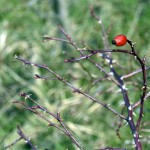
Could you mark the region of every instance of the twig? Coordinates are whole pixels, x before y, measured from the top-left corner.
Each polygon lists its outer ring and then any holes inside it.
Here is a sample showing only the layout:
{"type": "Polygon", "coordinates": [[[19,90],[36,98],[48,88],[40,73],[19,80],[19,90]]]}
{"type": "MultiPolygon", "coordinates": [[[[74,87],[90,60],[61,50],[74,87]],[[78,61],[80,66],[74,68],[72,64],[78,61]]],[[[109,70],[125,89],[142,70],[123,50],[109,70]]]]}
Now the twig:
{"type": "MultiPolygon", "coordinates": [[[[96,15],[92,6],[90,6],[90,12],[92,16],[93,17],[97,20],[100,25],[102,29],[102,36],[103,34],[102,38],[104,45],[105,49],[108,49],[109,47],[108,38],[103,24],[101,18],[96,15]]],[[[109,53],[109,55],[112,55],[110,53],[109,53]]],[[[110,57],[112,56],[110,56],[108,56],[110,57]]]]}
{"type": "Polygon", "coordinates": [[[18,131],[17,132],[20,137],[17,139],[12,143],[4,147],[4,149],[10,148],[10,147],[14,145],[18,142],[23,139],[23,141],[24,139],[26,143],[34,150],[36,150],[36,148],[32,143],[29,138],[26,137],[26,136],[20,128],[21,127],[17,126],[18,131]]]}
{"type": "MultiPolygon", "coordinates": [[[[122,76],[121,78],[123,79],[128,78],[137,74],[143,71],[141,70],[143,69],[139,69],[135,71],[128,74],[122,76]]],[[[146,67],[145,70],[149,70],[150,68],[150,67],[146,67]]]]}
{"type": "Polygon", "coordinates": [[[82,56],[78,58],[72,59],[66,59],[63,61],[67,63],[68,62],[75,62],[85,59],[87,59],[92,56],[96,54],[97,53],[90,53],[90,54],[82,56]]]}
{"type": "Polygon", "coordinates": [[[65,125],[60,117],[60,116],[57,112],[57,115],[56,115],[53,113],[47,110],[48,109],[44,107],[39,104],[28,95],[26,93],[22,92],[21,91],[20,96],[25,97],[25,99],[29,99],[30,100],[36,104],[36,106],[34,106],[30,107],[23,103],[24,102],[16,101],[12,102],[14,103],[18,103],[22,105],[28,110],[29,110],[34,113],[38,116],[40,117],[49,123],[49,126],[52,126],[60,130],[66,134],[73,142],[76,146],[82,150],[82,148],[77,141],[73,136],[69,130],[67,129],[66,125],[65,125]],[[37,111],[36,110],[36,109],[40,109],[52,116],[54,118],[62,125],[63,129],[61,128],[60,127],[49,120],[42,114],[37,111]]]}
{"type": "Polygon", "coordinates": [[[143,92],[141,96],[140,104],[140,108],[139,117],[136,124],[136,129],[139,130],[139,126],[140,126],[143,115],[144,100],[146,96],[147,90],[147,81],[146,70],[145,61],[145,57],[142,59],[140,58],[134,49],[134,44],[130,41],[128,39],[128,42],[131,47],[133,55],[134,55],[139,62],[141,66],[143,79],[143,85],[142,90],[143,92]]]}
{"type": "Polygon", "coordinates": [[[43,37],[43,38],[45,42],[48,41],[53,41],[51,40],[55,41],[59,41],[71,44],[72,43],[67,40],[60,38],[51,37],[47,35],[46,35],[44,36],[43,37]]]}
{"type": "Polygon", "coordinates": [[[127,118],[123,116],[117,112],[107,104],[104,103],[98,100],[93,97],[82,91],[78,88],[74,86],[68,82],[63,78],[59,75],[57,74],[52,70],[48,67],[47,66],[34,63],[32,63],[29,61],[17,56],[15,56],[15,59],[22,61],[24,64],[34,66],[40,68],[42,68],[46,70],[52,74],[61,81],[68,86],[74,90],[74,92],[76,92],[83,95],[91,100],[93,100],[91,101],[99,104],[111,111],[116,115],[124,119],[125,119],[127,118]]]}
{"type": "MultiPolygon", "coordinates": [[[[118,126],[116,130],[116,133],[119,138],[120,140],[121,138],[119,131],[122,126],[123,122],[122,118],[120,118],[120,121],[118,126]]],[[[125,105],[122,109],[121,115],[122,114],[123,115],[125,107],[125,105]]]]}
{"type": "Polygon", "coordinates": [[[26,137],[26,136],[20,128],[21,127],[17,126],[18,130],[18,132],[17,132],[21,138],[25,140],[26,144],[27,142],[29,146],[34,150],[36,150],[36,148],[32,143],[29,138],[26,137]]]}
{"type": "MultiPolygon", "coordinates": [[[[69,34],[66,33],[61,26],[58,26],[61,31],[66,37],[68,40],[78,52],[81,52],[79,53],[83,56],[85,56],[84,52],[82,51],[85,51],[85,48],[81,49],[83,48],[79,48],[69,34]]],[[[107,72],[107,71],[98,64],[92,59],[89,57],[86,58],[90,61],[88,62],[90,62],[97,68],[104,73],[109,76],[112,81],[116,84],[118,85],[118,82],[108,73],[107,72]]],[[[112,59],[108,56],[104,56],[105,60],[107,58],[109,62],[110,67],[112,67],[112,59]]],[[[94,53],[96,52],[92,52],[90,53],[94,53]]]]}
{"type": "Polygon", "coordinates": [[[118,148],[106,147],[108,148],[98,149],[94,149],[97,150],[128,150],[124,148],[118,148]]]}
{"type": "Polygon", "coordinates": [[[127,122],[128,122],[132,132],[134,139],[135,143],[135,147],[137,150],[141,150],[142,149],[141,144],[139,140],[138,130],[140,123],[142,119],[143,111],[144,99],[146,95],[147,85],[146,76],[146,72],[145,59],[141,60],[139,56],[137,54],[134,49],[134,47],[131,41],[128,40],[128,42],[131,47],[131,51],[127,50],[117,50],[119,49],[115,50],[87,50],[90,52],[95,54],[98,53],[115,52],[127,53],[132,55],[137,58],[137,59],[141,65],[143,77],[143,85],[142,90],[143,88],[143,95],[142,93],[140,104],[141,104],[140,109],[139,118],[137,122],[136,127],[135,126],[133,119],[133,114],[132,105],[131,107],[127,92],[122,79],[116,72],[113,67],[114,66],[111,66],[112,70],[112,73],[113,71],[115,77],[119,83],[119,85],[118,85],[120,88],[122,92],[124,98],[126,109],[127,107],[128,117],[127,122]]]}
{"type": "MultiPolygon", "coordinates": [[[[141,103],[141,100],[138,101],[132,105],[133,110],[134,109],[138,107],[141,103]]],[[[148,93],[147,93],[144,99],[145,102],[148,98],[149,96],[150,98],[150,92],[148,93]]]]}
{"type": "Polygon", "coordinates": [[[12,143],[4,147],[4,149],[7,149],[11,147],[21,140],[22,140],[22,137],[20,137],[17,139],[12,143]]]}

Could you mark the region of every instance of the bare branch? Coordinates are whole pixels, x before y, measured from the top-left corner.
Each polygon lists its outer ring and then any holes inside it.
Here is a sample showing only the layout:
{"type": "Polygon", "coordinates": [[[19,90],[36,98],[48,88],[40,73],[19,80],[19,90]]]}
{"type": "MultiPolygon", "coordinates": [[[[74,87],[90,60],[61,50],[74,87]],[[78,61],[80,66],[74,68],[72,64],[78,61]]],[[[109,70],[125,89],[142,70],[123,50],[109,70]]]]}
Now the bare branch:
{"type": "Polygon", "coordinates": [[[98,100],[93,97],[82,91],[78,88],[74,86],[68,82],[63,78],[59,75],[57,74],[52,70],[48,67],[43,65],[32,63],[29,61],[17,56],[15,56],[16,59],[21,61],[25,64],[33,66],[40,68],[42,68],[46,70],[52,74],[61,81],[65,84],[71,88],[76,92],[85,96],[86,97],[87,97],[94,102],[99,104],[111,111],[116,115],[124,119],[125,119],[127,118],[121,115],[109,106],[109,105],[102,102],[98,100]]]}
{"type": "Polygon", "coordinates": [[[22,130],[21,130],[19,126],[17,126],[18,131],[17,132],[20,137],[17,139],[12,143],[4,147],[4,149],[10,148],[11,147],[21,140],[23,140],[33,149],[31,150],[36,150],[36,147],[34,146],[29,138],[28,139],[22,130]]]}
{"type": "Polygon", "coordinates": [[[22,140],[22,137],[20,137],[17,139],[12,143],[4,147],[4,149],[7,149],[11,147],[17,143],[21,140],[22,140]]]}
{"type": "MultiPolygon", "coordinates": [[[[132,105],[133,110],[134,109],[138,107],[139,105],[140,107],[141,101],[140,99],[139,101],[138,101],[132,105]]],[[[148,98],[149,96],[150,98],[150,92],[148,93],[147,93],[144,99],[145,102],[148,98]]]]}
{"type": "MultiPolygon", "coordinates": [[[[123,79],[131,77],[143,71],[141,70],[143,69],[138,69],[140,70],[137,70],[126,75],[123,75],[121,78],[123,79]]],[[[146,67],[145,70],[149,70],[150,68],[150,67],[146,67]]]]}
{"type": "Polygon", "coordinates": [[[29,138],[26,137],[26,136],[20,128],[21,127],[17,126],[18,130],[18,132],[17,132],[22,139],[24,139],[27,144],[34,150],[36,150],[36,148],[32,143],[29,138]]]}
{"type": "Polygon", "coordinates": [[[36,106],[28,107],[30,106],[28,106],[22,102],[18,101],[14,101],[14,103],[18,103],[23,105],[27,110],[29,110],[34,113],[38,116],[40,117],[49,123],[49,126],[52,126],[58,129],[66,134],[73,142],[76,146],[82,150],[82,148],[77,141],[73,136],[69,130],[67,129],[66,125],[65,125],[60,117],[61,116],[57,114],[56,116],[54,113],[53,113],[49,111],[48,110],[48,109],[42,106],[30,97],[30,95],[25,94],[27,93],[21,92],[20,95],[21,96],[25,97],[25,99],[29,99],[30,100],[36,104],[36,106]],[[40,109],[44,111],[42,112],[45,112],[50,115],[54,118],[60,123],[63,128],[63,129],[59,127],[59,126],[55,124],[42,114],[37,111],[37,109],[40,109]]]}
{"type": "Polygon", "coordinates": [[[133,54],[139,62],[141,66],[143,79],[143,85],[142,90],[143,92],[141,96],[140,106],[140,110],[139,117],[137,121],[136,126],[137,130],[138,130],[141,123],[141,122],[143,115],[144,100],[146,96],[147,90],[147,80],[146,69],[145,62],[145,58],[141,59],[138,55],[134,49],[134,43],[133,45],[132,41],[128,40],[128,42],[131,47],[133,54]]]}

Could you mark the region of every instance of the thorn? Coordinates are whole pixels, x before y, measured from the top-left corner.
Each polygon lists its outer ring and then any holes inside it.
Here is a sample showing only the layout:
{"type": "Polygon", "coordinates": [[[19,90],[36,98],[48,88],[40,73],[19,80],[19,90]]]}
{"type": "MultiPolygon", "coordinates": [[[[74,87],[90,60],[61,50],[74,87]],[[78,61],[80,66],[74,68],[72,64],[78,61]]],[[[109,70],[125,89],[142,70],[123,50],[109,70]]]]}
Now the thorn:
{"type": "Polygon", "coordinates": [[[121,92],[121,89],[118,89],[118,90],[114,92],[117,93],[121,92]]]}
{"type": "Polygon", "coordinates": [[[78,51],[87,50],[87,47],[83,47],[85,48],[77,48],[78,51]]]}
{"type": "Polygon", "coordinates": [[[110,68],[113,68],[113,65],[110,65],[110,68]]]}
{"type": "Polygon", "coordinates": [[[111,106],[109,105],[111,104],[107,104],[107,107],[111,106]]]}
{"type": "Polygon", "coordinates": [[[100,54],[98,55],[102,57],[104,55],[102,53],[98,53],[100,54]]]}
{"type": "Polygon", "coordinates": [[[144,86],[140,89],[142,90],[145,90],[146,86],[144,86]]]}
{"type": "Polygon", "coordinates": [[[124,76],[120,77],[121,80],[125,79],[122,77],[124,76]]]}
{"type": "Polygon", "coordinates": [[[122,85],[122,89],[127,90],[128,90],[128,87],[127,89],[125,85],[122,85]]]}
{"type": "Polygon", "coordinates": [[[134,139],[133,141],[132,139],[132,144],[135,145],[134,139]]]}
{"type": "Polygon", "coordinates": [[[146,56],[144,56],[143,61],[144,64],[146,60],[146,56]]]}
{"type": "Polygon", "coordinates": [[[122,100],[119,105],[122,106],[123,105],[124,107],[125,103],[124,100],[123,102],[122,100]]]}
{"type": "Polygon", "coordinates": [[[14,59],[18,58],[17,54],[16,53],[14,58],[16,58],[14,59]]]}
{"type": "MultiPolygon", "coordinates": [[[[109,75],[113,76],[115,74],[112,72],[110,72],[109,75]]],[[[113,65],[110,65],[110,68],[113,68],[111,66],[113,65]]]]}
{"type": "Polygon", "coordinates": [[[133,118],[129,117],[129,121],[133,120],[131,119],[133,118]]]}
{"type": "Polygon", "coordinates": [[[137,58],[137,56],[135,56],[135,61],[137,58]]]}
{"type": "Polygon", "coordinates": [[[132,111],[130,110],[132,110],[131,104],[128,108],[128,110],[132,111]]]}
{"type": "Polygon", "coordinates": [[[133,144],[133,147],[136,148],[136,144],[133,144]]]}
{"type": "Polygon", "coordinates": [[[137,43],[135,42],[133,42],[132,45],[133,46],[137,43]]]}
{"type": "Polygon", "coordinates": [[[109,63],[110,63],[110,60],[106,58],[105,61],[109,63]]]}
{"type": "Polygon", "coordinates": [[[25,101],[27,98],[31,98],[29,97],[33,94],[30,94],[25,96],[25,101]]]}
{"type": "Polygon", "coordinates": [[[100,20],[98,20],[98,23],[101,24],[103,22],[100,20]]]}
{"type": "Polygon", "coordinates": [[[117,61],[118,60],[113,60],[112,63],[116,63],[117,61]]]}
{"type": "Polygon", "coordinates": [[[136,118],[136,115],[133,111],[133,114],[136,118]]]}

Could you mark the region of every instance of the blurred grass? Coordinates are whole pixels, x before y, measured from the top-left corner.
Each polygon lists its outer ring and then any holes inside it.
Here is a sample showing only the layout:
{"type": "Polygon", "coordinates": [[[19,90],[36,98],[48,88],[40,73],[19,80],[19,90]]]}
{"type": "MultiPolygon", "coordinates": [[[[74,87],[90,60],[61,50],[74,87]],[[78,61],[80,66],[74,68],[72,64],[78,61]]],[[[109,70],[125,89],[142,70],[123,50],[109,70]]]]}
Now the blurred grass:
{"type": "MultiPolygon", "coordinates": [[[[149,55],[150,57],[150,45],[149,38],[150,32],[149,28],[150,24],[150,2],[145,0],[128,0],[124,1],[116,0],[80,0],[46,0],[42,1],[38,0],[18,1],[17,0],[9,1],[1,0],[0,3],[0,67],[0,130],[0,147],[7,145],[14,141],[18,136],[16,132],[16,126],[20,125],[22,129],[32,140],[35,145],[40,149],[46,148],[59,150],[70,149],[76,149],[70,141],[65,135],[56,129],[47,127],[47,124],[28,111],[17,105],[12,104],[12,100],[22,100],[17,94],[22,91],[32,94],[33,98],[53,112],[60,111],[62,117],[77,139],[86,150],[90,150],[95,148],[111,146],[116,147],[125,147],[131,150],[131,136],[128,127],[124,126],[121,129],[122,140],[119,140],[115,133],[116,125],[118,118],[105,109],[95,104],[92,104],[82,96],[73,93],[70,89],[59,82],[54,80],[48,81],[35,80],[33,77],[34,73],[52,77],[46,72],[42,70],[28,66],[22,66],[22,64],[14,59],[15,54],[20,55],[36,63],[46,64],[58,73],[79,87],[93,95],[97,98],[111,104],[117,111],[121,111],[121,105],[122,97],[120,93],[114,93],[118,88],[112,84],[103,82],[93,87],[91,82],[104,74],[98,72],[91,64],[86,61],[82,61],[81,64],[75,63],[66,64],[62,61],[69,57],[78,56],[73,48],[69,45],[59,42],[51,42],[45,43],[41,40],[43,35],[48,35],[56,37],[64,37],[57,28],[57,25],[62,25],[65,30],[77,41],[79,46],[83,47],[82,43],[83,41],[91,48],[99,49],[103,47],[101,36],[101,29],[97,23],[90,15],[88,6],[93,5],[97,14],[102,18],[106,31],[112,23],[112,28],[109,35],[110,44],[113,37],[117,34],[124,33],[131,39],[136,42],[136,49],[141,56],[147,55],[147,65],[150,65],[149,55]],[[90,71],[91,77],[88,76],[90,71]]],[[[126,74],[139,67],[132,58],[123,55],[113,54],[118,64],[126,68],[117,67],[120,74],[126,74]]],[[[141,83],[141,77],[138,75],[127,80],[127,87],[129,88],[131,101],[136,102],[139,98],[141,83]],[[131,80],[136,85],[131,84],[131,80]]],[[[149,130],[144,130],[140,133],[143,137],[143,149],[147,150],[149,146],[148,137],[149,139],[149,130]]],[[[14,150],[18,149],[25,150],[29,149],[22,140],[10,149],[14,150]]],[[[149,121],[150,113],[148,101],[145,104],[145,114],[144,121],[149,121]]],[[[148,82],[150,78],[150,73],[148,70],[148,82]]],[[[96,60],[100,59],[95,57],[96,60]]],[[[127,45],[125,48],[129,48],[127,45]]]]}

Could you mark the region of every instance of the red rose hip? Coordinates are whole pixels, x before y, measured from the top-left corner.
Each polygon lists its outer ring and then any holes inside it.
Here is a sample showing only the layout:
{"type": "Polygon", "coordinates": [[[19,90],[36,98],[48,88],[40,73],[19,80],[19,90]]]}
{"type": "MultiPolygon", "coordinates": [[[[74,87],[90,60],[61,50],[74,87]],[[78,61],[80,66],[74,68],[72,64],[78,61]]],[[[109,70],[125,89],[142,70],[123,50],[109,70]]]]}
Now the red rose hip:
{"type": "Polygon", "coordinates": [[[121,34],[122,35],[118,35],[112,40],[112,44],[118,46],[122,46],[126,44],[127,42],[127,37],[125,35],[121,34]]]}

